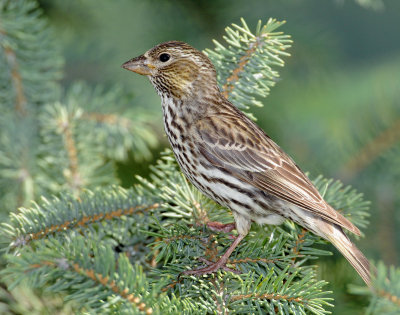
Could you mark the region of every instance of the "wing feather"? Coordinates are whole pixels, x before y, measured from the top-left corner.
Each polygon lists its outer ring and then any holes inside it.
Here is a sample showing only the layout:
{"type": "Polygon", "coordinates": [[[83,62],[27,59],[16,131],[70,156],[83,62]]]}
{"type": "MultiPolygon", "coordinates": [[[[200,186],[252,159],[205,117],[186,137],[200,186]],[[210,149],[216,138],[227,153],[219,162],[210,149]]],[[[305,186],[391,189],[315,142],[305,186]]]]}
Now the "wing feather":
{"type": "Polygon", "coordinates": [[[236,177],[258,188],[296,205],[314,214],[339,225],[356,234],[360,234],[358,228],[336,211],[325,201],[311,182],[290,157],[276,144],[256,125],[239,111],[242,119],[237,119],[237,116],[220,113],[218,115],[205,117],[197,121],[192,127],[192,134],[199,149],[209,162],[216,166],[227,170],[236,177]]]}

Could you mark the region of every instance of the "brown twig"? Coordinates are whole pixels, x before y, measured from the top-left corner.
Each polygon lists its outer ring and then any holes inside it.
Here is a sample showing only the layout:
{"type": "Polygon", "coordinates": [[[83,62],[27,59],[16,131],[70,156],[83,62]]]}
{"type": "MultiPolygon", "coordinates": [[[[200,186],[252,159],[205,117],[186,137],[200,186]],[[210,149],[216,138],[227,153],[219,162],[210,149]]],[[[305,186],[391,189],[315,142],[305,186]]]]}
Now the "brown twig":
{"type": "MultiPolygon", "coordinates": [[[[156,268],[157,266],[157,257],[160,252],[160,250],[159,249],[155,249],[155,250],[152,255],[152,257],[150,261],[150,264],[152,268],[156,268]]],[[[160,242],[162,239],[160,237],[156,237],[154,241],[156,242],[160,242]]]]}
{"type": "MultiPolygon", "coordinates": [[[[26,96],[25,96],[23,84],[15,51],[9,46],[3,46],[7,62],[10,66],[11,78],[14,88],[16,94],[14,107],[17,113],[18,113],[22,116],[25,116],[27,112],[26,108],[27,102],[26,96]]],[[[20,175],[18,179],[21,183],[21,189],[19,189],[17,199],[17,205],[18,207],[23,205],[26,199],[23,192],[25,188],[24,184],[28,181],[33,180],[27,167],[22,167],[20,170],[20,175]]],[[[0,34],[3,36],[7,36],[5,30],[0,27],[0,34]]],[[[23,155],[26,156],[26,150],[23,155]]],[[[24,162],[27,159],[23,159],[24,162]]]]}
{"type": "Polygon", "coordinates": [[[400,140],[400,119],[397,119],[391,126],[382,132],[368,143],[355,154],[344,166],[341,170],[340,174],[347,179],[349,179],[355,176],[370,164],[381,155],[381,154],[389,149],[400,140]]]}
{"type": "Polygon", "coordinates": [[[230,93],[233,91],[234,87],[234,83],[238,81],[239,79],[239,74],[242,72],[249,61],[251,56],[256,50],[258,46],[259,41],[255,41],[257,42],[252,43],[249,45],[249,49],[246,50],[244,55],[240,58],[237,66],[232,72],[230,76],[227,78],[226,82],[222,87],[223,94],[225,98],[228,98],[230,93]]]}
{"type": "Polygon", "coordinates": [[[147,306],[144,302],[142,302],[140,298],[132,293],[130,293],[128,288],[121,289],[113,279],[111,282],[108,276],[104,277],[101,273],[97,273],[92,269],[85,269],[81,267],[76,263],[72,265],[74,270],[78,273],[85,275],[94,281],[101,284],[105,287],[109,288],[115,293],[119,295],[123,298],[136,305],[136,306],[140,311],[144,311],[146,315],[149,315],[153,313],[152,308],[147,306]]]}
{"type": "Polygon", "coordinates": [[[377,291],[377,295],[381,297],[383,297],[395,304],[399,306],[400,306],[400,298],[398,296],[390,294],[390,293],[385,291],[381,289],[377,291]]]}
{"type": "MultiPolygon", "coordinates": [[[[301,245],[305,240],[305,236],[307,232],[307,230],[303,228],[302,229],[300,235],[299,233],[295,244],[295,245],[292,250],[294,255],[299,255],[300,251],[300,249],[299,249],[301,245]]],[[[293,258],[294,261],[297,258],[293,258]]]]}
{"type": "Polygon", "coordinates": [[[301,232],[298,234],[297,239],[295,245],[292,249],[293,254],[294,256],[292,259],[292,264],[293,266],[296,262],[296,260],[300,253],[300,248],[302,244],[305,240],[305,237],[308,231],[304,228],[302,228],[301,232]]]}
{"type": "Polygon", "coordinates": [[[4,47],[4,51],[9,65],[11,69],[11,76],[14,88],[16,93],[15,104],[15,109],[18,113],[22,115],[26,115],[26,110],[27,100],[24,91],[21,74],[20,75],[19,66],[17,61],[17,57],[14,51],[9,47],[4,47]]]}
{"type": "MultiPolygon", "coordinates": [[[[23,87],[22,78],[19,70],[19,66],[17,61],[17,57],[15,51],[11,47],[3,45],[6,58],[7,61],[10,66],[11,70],[11,76],[14,87],[16,92],[15,107],[16,111],[22,115],[26,115],[26,106],[27,102],[23,87]]],[[[0,34],[3,36],[8,36],[7,32],[0,26],[0,34]]]]}
{"type": "Polygon", "coordinates": [[[64,146],[67,153],[69,165],[69,174],[64,174],[68,182],[71,189],[75,196],[79,196],[79,192],[80,192],[83,186],[81,175],[79,171],[79,166],[77,150],[75,141],[73,135],[70,121],[68,118],[65,120],[61,120],[60,125],[64,141],[64,146]]]}
{"type": "MultiPolygon", "coordinates": [[[[75,272],[82,275],[82,274],[105,287],[111,289],[115,293],[119,295],[123,298],[129,301],[130,303],[135,304],[138,309],[143,312],[147,315],[151,315],[153,312],[153,308],[149,307],[137,296],[130,292],[128,288],[121,288],[115,280],[110,280],[108,276],[104,277],[101,273],[97,273],[92,269],[86,269],[80,266],[76,263],[68,264],[68,262],[64,262],[67,268],[73,267],[72,268],[75,272]]],[[[37,264],[31,264],[29,268],[35,269],[40,268],[44,265],[56,268],[61,268],[57,262],[49,261],[42,261],[37,264]]],[[[62,269],[66,269],[63,265],[62,269]]]]}
{"type": "Polygon", "coordinates": [[[64,231],[77,227],[81,228],[93,223],[98,222],[104,220],[109,220],[120,217],[124,215],[129,215],[140,212],[145,212],[155,208],[159,207],[159,203],[154,204],[149,206],[143,206],[131,207],[127,209],[118,209],[108,213],[100,213],[95,215],[89,216],[84,216],[79,220],[66,221],[57,225],[53,225],[35,233],[31,233],[21,237],[14,241],[14,245],[17,246],[21,244],[21,243],[25,244],[30,241],[39,239],[43,238],[52,233],[64,231]],[[22,237],[23,241],[19,240],[22,237]]]}

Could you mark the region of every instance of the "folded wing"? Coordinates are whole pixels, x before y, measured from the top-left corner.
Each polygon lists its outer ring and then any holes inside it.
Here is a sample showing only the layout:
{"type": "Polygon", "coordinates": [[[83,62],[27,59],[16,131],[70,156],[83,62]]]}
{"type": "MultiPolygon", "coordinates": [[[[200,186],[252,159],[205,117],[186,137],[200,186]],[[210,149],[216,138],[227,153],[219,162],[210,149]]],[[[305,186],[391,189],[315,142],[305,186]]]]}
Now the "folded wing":
{"type": "Polygon", "coordinates": [[[348,220],[326,203],[312,183],[288,155],[276,144],[256,125],[239,111],[233,114],[227,113],[221,113],[215,116],[211,116],[200,119],[192,126],[192,134],[198,148],[208,161],[217,167],[227,170],[234,176],[258,188],[296,205],[314,214],[339,225],[358,235],[360,231],[348,220]],[[239,120],[237,114],[243,116],[239,120]]]}

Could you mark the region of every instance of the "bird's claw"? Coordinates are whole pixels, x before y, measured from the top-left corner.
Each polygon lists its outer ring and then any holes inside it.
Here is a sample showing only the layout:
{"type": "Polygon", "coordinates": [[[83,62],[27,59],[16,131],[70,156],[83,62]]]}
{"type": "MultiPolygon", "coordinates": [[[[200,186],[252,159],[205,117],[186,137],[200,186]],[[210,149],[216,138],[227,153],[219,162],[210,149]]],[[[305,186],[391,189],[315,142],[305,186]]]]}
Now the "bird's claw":
{"type": "Polygon", "coordinates": [[[185,275],[197,275],[210,274],[215,272],[221,269],[225,271],[230,272],[237,274],[241,274],[239,273],[241,272],[226,266],[226,262],[219,260],[216,262],[212,262],[202,257],[198,259],[207,265],[208,266],[203,268],[192,270],[184,271],[180,274],[185,275]]]}

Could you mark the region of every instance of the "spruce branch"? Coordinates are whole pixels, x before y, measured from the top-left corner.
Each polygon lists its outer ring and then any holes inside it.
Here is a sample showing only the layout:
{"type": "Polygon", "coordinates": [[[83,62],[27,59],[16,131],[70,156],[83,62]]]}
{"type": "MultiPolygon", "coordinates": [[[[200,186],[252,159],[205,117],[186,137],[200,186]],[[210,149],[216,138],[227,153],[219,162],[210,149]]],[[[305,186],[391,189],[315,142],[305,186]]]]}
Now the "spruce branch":
{"type": "Polygon", "coordinates": [[[84,187],[89,188],[93,188],[104,185],[115,183],[114,169],[112,163],[106,162],[101,145],[99,145],[98,140],[93,129],[83,123],[80,119],[83,113],[82,109],[74,103],[65,105],[60,103],[56,103],[44,106],[39,118],[43,143],[40,148],[42,153],[40,157],[39,164],[47,178],[43,178],[42,184],[46,187],[48,191],[53,193],[61,191],[73,192],[78,197],[84,187]]]}
{"type": "Polygon", "coordinates": [[[141,314],[153,314],[152,305],[156,305],[155,291],[149,288],[149,284],[140,266],[131,264],[123,253],[115,260],[113,251],[111,247],[101,243],[100,244],[77,235],[72,239],[61,242],[55,239],[38,242],[35,251],[31,248],[26,248],[20,252],[20,257],[9,256],[10,266],[1,273],[7,277],[16,276],[11,288],[27,277],[33,287],[41,287],[47,284],[47,291],[55,293],[62,292],[67,294],[66,300],[72,300],[79,302],[80,308],[92,311],[99,311],[110,306],[110,302],[121,310],[125,310],[133,314],[135,309],[141,314]]]}
{"type": "Polygon", "coordinates": [[[204,51],[211,59],[217,70],[219,83],[222,87],[224,95],[234,104],[242,109],[248,109],[252,106],[262,106],[262,104],[256,97],[266,97],[269,93],[270,87],[274,86],[279,76],[278,72],[273,67],[281,67],[285,64],[281,57],[290,55],[285,51],[290,47],[292,42],[289,35],[285,35],[281,32],[274,31],[284,23],[271,18],[264,26],[261,21],[258,22],[255,33],[250,30],[245,21],[241,19],[242,25],[232,24],[232,28],[227,27],[226,30],[227,35],[222,38],[228,43],[228,48],[214,39],[215,49],[213,50],[208,49],[204,51]]]}
{"type": "Polygon", "coordinates": [[[362,147],[355,155],[351,156],[349,160],[347,161],[339,172],[341,174],[347,179],[351,179],[372,163],[379,157],[381,156],[387,151],[392,148],[400,142],[400,118],[395,121],[388,127],[362,147]]]}
{"type": "Polygon", "coordinates": [[[39,194],[43,192],[35,184],[38,174],[38,167],[33,163],[38,153],[37,140],[34,136],[32,139],[32,133],[36,133],[37,127],[35,121],[28,116],[24,116],[10,117],[7,115],[0,118],[0,189],[2,192],[0,196],[0,206],[6,210],[9,210],[26,205],[39,194]]]}
{"type": "MultiPolygon", "coordinates": [[[[22,80],[19,69],[16,56],[14,51],[9,47],[4,47],[4,51],[6,59],[9,65],[12,81],[16,96],[15,99],[15,111],[22,115],[26,115],[26,108],[27,102],[22,84],[22,80]]],[[[4,36],[8,35],[4,31],[0,31],[0,32],[4,36]]]]}
{"type": "Polygon", "coordinates": [[[350,286],[350,292],[356,294],[369,296],[371,297],[370,304],[365,314],[372,315],[384,314],[391,315],[398,314],[400,311],[400,268],[392,266],[388,267],[384,265],[384,263],[380,261],[377,265],[375,277],[373,280],[373,284],[374,290],[368,290],[355,286],[350,286]]]}
{"type": "Polygon", "coordinates": [[[68,162],[69,168],[68,166],[69,173],[67,176],[65,171],[64,173],[70,188],[74,195],[78,196],[81,190],[83,185],[81,176],[79,170],[78,161],[77,150],[74,138],[72,131],[71,121],[67,115],[64,120],[59,122],[60,126],[59,125],[60,133],[62,134],[64,145],[65,150],[67,154],[68,162]]]}
{"type": "Polygon", "coordinates": [[[240,289],[240,294],[232,294],[229,301],[232,301],[232,308],[238,313],[250,311],[252,309],[258,309],[271,314],[279,313],[283,314],[312,312],[314,314],[325,314],[330,313],[323,308],[323,306],[333,306],[328,302],[333,299],[324,296],[328,293],[321,290],[326,283],[323,281],[317,281],[312,278],[312,272],[304,276],[300,281],[293,283],[293,279],[296,277],[296,273],[286,273],[287,269],[282,272],[280,276],[274,276],[273,268],[265,277],[260,277],[250,274],[243,284],[240,289]]]}
{"type": "Polygon", "coordinates": [[[295,242],[295,245],[292,250],[293,252],[293,254],[298,255],[300,252],[300,248],[301,248],[303,243],[305,242],[305,238],[307,231],[307,230],[303,228],[302,227],[300,235],[299,233],[295,242]]]}
{"type": "Polygon", "coordinates": [[[35,204],[30,208],[21,208],[18,214],[11,213],[9,223],[3,223],[3,238],[8,241],[9,246],[8,250],[18,247],[24,247],[31,241],[49,237],[53,235],[61,234],[73,230],[81,231],[93,224],[106,222],[126,216],[130,216],[134,214],[143,213],[159,207],[158,203],[150,200],[134,189],[126,190],[120,187],[110,187],[102,191],[98,190],[93,192],[88,190],[84,191],[78,199],[72,195],[68,194],[64,194],[60,197],[55,197],[50,200],[43,198],[41,205],[35,204]]]}
{"type": "Polygon", "coordinates": [[[39,105],[56,99],[59,89],[56,80],[60,78],[62,61],[50,30],[38,7],[36,1],[28,0],[13,1],[9,0],[0,0],[0,63],[2,84],[0,90],[0,104],[7,113],[12,107],[17,113],[25,115],[29,109],[28,105],[39,105]]]}
{"type": "Polygon", "coordinates": [[[37,158],[39,141],[37,123],[35,119],[38,105],[42,105],[57,98],[59,88],[56,80],[60,77],[62,60],[51,32],[35,1],[27,0],[14,1],[0,0],[0,70],[0,107],[1,111],[0,128],[0,187],[4,189],[1,195],[1,207],[8,210],[24,205],[45,191],[37,183],[40,171],[35,162],[37,158]]]}
{"type": "MultiPolygon", "coordinates": [[[[179,276],[182,271],[195,268],[217,259],[231,243],[233,235],[226,233],[215,233],[206,226],[211,220],[229,224],[234,220],[228,211],[203,195],[186,180],[180,172],[171,152],[166,152],[153,168],[149,179],[140,179],[141,185],[129,190],[116,187],[101,187],[92,192],[86,188],[103,185],[114,180],[111,167],[105,163],[105,159],[118,160],[125,159],[129,150],[141,158],[149,157],[149,150],[157,141],[148,118],[141,118],[133,111],[125,110],[130,101],[117,87],[106,91],[101,88],[91,89],[81,83],[73,86],[59,102],[51,101],[40,109],[40,164],[43,174],[36,179],[46,192],[60,193],[58,197],[46,198],[29,208],[21,208],[18,213],[10,215],[10,222],[3,225],[3,240],[6,244],[8,267],[1,273],[16,285],[26,279],[35,287],[44,287],[48,292],[65,294],[67,300],[72,300],[80,311],[143,314],[170,314],[199,312],[210,313],[300,313],[326,314],[330,299],[323,289],[325,282],[316,280],[315,268],[309,260],[330,253],[314,247],[323,240],[288,221],[283,227],[254,227],[246,239],[229,258],[228,266],[244,272],[240,276],[224,271],[202,277],[179,276]]],[[[217,68],[220,82],[226,94],[236,105],[244,104],[246,110],[253,105],[262,105],[256,98],[266,96],[279,76],[274,66],[283,66],[282,58],[291,44],[290,37],[274,30],[283,23],[270,19],[263,27],[260,21],[254,35],[242,19],[242,26],[235,25],[227,29],[227,48],[216,42],[215,51],[207,50],[217,68]]],[[[367,205],[360,194],[340,183],[318,177],[315,182],[330,203],[361,227],[365,226],[367,205]]]]}
{"type": "Polygon", "coordinates": [[[86,127],[86,131],[94,134],[93,139],[96,139],[98,144],[102,150],[102,154],[108,158],[119,161],[127,159],[128,152],[132,152],[134,160],[141,161],[151,157],[151,149],[158,145],[157,131],[157,127],[152,124],[152,113],[142,109],[139,110],[131,104],[133,100],[127,93],[117,86],[107,90],[101,86],[96,86],[94,89],[81,82],[77,82],[67,92],[65,98],[65,103],[69,106],[78,106],[82,111],[79,119],[86,127]]]}
{"type": "Polygon", "coordinates": [[[184,281],[180,287],[180,295],[198,299],[201,304],[200,308],[207,312],[217,312],[219,311],[231,314],[238,314],[249,313],[286,314],[295,313],[303,314],[307,313],[318,314],[323,314],[330,313],[323,308],[332,305],[328,302],[332,299],[325,296],[331,292],[322,291],[322,287],[326,284],[324,281],[316,281],[312,272],[298,281],[296,271],[292,272],[288,272],[289,268],[278,274],[271,268],[265,275],[258,275],[252,272],[246,274],[238,275],[220,272],[207,278],[198,278],[192,276],[184,281]]]}

